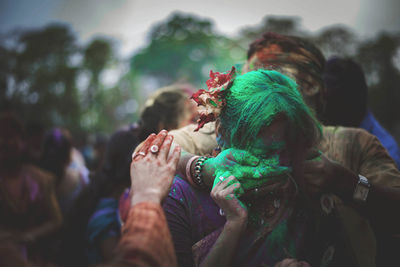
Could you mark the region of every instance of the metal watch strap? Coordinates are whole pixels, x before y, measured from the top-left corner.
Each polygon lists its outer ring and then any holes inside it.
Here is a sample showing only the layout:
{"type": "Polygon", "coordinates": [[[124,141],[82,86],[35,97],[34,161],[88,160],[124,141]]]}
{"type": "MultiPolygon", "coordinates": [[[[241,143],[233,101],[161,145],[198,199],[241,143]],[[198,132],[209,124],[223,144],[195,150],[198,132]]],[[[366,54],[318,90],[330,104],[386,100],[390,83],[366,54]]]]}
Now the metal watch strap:
{"type": "Polygon", "coordinates": [[[367,199],[369,191],[371,186],[367,178],[359,174],[359,179],[353,194],[353,199],[357,202],[361,203],[365,203],[367,199]]]}

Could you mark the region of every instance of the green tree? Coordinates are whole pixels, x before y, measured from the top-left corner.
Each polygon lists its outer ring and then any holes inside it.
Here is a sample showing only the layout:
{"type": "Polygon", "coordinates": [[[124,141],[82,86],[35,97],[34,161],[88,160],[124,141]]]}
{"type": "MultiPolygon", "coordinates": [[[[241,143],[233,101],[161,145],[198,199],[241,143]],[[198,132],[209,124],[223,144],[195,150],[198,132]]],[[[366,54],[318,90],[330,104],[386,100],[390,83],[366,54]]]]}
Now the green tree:
{"type": "Polygon", "coordinates": [[[86,101],[90,104],[99,88],[100,82],[100,77],[101,73],[110,62],[113,58],[113,51],[112,44],[111,40],[104,38],[95,38],[84,50],[84,57],[83,68],[89,71],[91,75],[89,86],[87,90],[87,96],[86,101]]]}
{"type": "Polygon", "coordinates": [[[69,27],[59,24],[53,24],[44,28],[35,30],[27,30],[15,33],[12,37],[14,40],[14,45],[8,51],[8,59],[11,62],[8,67],[6,91],[8,92],[5,101],[18,111],[25,120],[38,120],[48,125],[56,125],[67,126],[73,128],[79,125],[79,106],[75,81],[77,68],[70,64],[71,57],[77,52],[76,39],[69,27]]]}
{"type": "MultiPolygon", "coordinates": [[[[358,62],[362,65],[369,84],[369,99],[370,105],[376,115],[386,128],[393,132],[400,121],[400,111],[399,107],[400,93],[399,87],[400,81],[400,75],[399,71],[394,64],[394,59],[400,48],[400,34],[381,33],[374,38],[364,41],[360,46],[358,50],[357,57],[358,62]]],[[[397,133],[397,137],[400,138],[400,133],[397,133]]]]}
{"type": "Polygon", "coordinates": [[[312,41],[318,46],[327,58],[334,55],[347,56],[354,56],[358,45],[357,35],[350,29],[345,26],[341,25],[333,25],[335,26],[326,27],[319,33],[316,36],[312,37],[312,41]]]}
{"type": "Polygon", "coordinates": [[[227,70],[238,60],[243,58],[244,53],[239,45],[232,41],[216,33],[210,20],[200,18],[190,15],[175,13],[166,21],[161,22],[152,28],[149,35],[149,45],[133,57],[131,63],[131,70],[140,74],[154,78],[158,82],[158,86],[163,86],[183,79],[198,85],[203,84],[208,75],[208,71],[211,69],[223,71],[227,70]]]}
{"type": "Polygon", "coordinates": [[[242,43],[246,42],[247,43],[251,42],[260,37],[263,33],[268,32],[274,32],[282,34],[289,35],[306,36],[306,33],[301,29],[300,24],[301,20],[299,17],[291,16],[265,16],[260,24],[253,26],[249,26],[245,27],[240,31],[240,35],[242,40],[242,43]]]}

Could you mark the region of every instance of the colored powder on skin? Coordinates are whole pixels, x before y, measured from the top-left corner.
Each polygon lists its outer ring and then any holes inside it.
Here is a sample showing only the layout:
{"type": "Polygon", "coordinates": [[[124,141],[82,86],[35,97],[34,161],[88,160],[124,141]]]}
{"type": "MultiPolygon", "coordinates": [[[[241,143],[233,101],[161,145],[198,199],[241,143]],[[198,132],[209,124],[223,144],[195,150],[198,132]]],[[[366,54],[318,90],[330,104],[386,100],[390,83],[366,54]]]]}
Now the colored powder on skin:
{"type": "Polygon", "coordinates": [[[248,149],[249,153],[250,152],[257,157],[262,158],[266,157],[268,155],[272,154],[276,154],[283,150],[285,147],[285,142],[283,141],[275,141],[271,142],[268,146],[265,144],[261,138],[257,138],[253,144],[252,143],[248,149]]]}
{"type": "Polygon", "coordinates": [[[239,180],[241,187],[234,190],[238,197],[246,191],[261,186],[266,183],[275,182],[286,182],[287,178],[287,173],[291,172],[291,168],[286,166],[279,166],[279,154],[274,154],[268,158],[256,158],[251,152],[243,151],[233,148],[222,151],[216,158],[207,159],[207,166],[215,168],[214,176],[218,178],[214,180],[214,186],[221,181],[220,176],[224,179],[230,176],[234,176],[239,180]],[[251,161],[251,164],[257,166],[248,166],[240,164],[236,164],[235,162],[226,162],[225,158],[229,153],[238,162],[247,162],[251,161]]]}
{"type": "MultiPolygon", "coordinates": [[[[262,159],[261,158],[257,166],[252,167],[244,166],[237,164],[233,165],[221,164],[215,164],[216,169],[213,176],[219,178],[214,180],[214,186],[220,181],[219,177],[223,177],[225,179],[230,176],[236,177],[239,181],[241,185],[238,192],[244,193],[243,190],[247,191],[248,190],[262,186],[264,184],[285,179],[285,180],[281,182],[286,182],[287,176],[286,174],[291,172],[291,168],[286,166],[279,166],[279,155],[275,154],[268,158],[262,159]],[[251,178],[249,177],[251,174],[251,178]]],[[[235,158],[239,161],[243,161],[243,159],[239,159],[235,158]]]]}

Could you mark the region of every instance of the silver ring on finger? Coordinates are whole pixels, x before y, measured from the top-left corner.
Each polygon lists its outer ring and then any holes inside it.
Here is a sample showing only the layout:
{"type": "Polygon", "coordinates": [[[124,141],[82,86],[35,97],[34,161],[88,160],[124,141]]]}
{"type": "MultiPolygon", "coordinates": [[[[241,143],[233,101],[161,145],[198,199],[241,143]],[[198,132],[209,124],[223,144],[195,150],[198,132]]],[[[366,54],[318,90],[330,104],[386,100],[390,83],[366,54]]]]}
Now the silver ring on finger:
{"type": "Polygon", "coordinates": [[[156,145],[152,145],[150,148],[150,152],[154,154],[155,154],[159,151],[159,147],[156,145]]]}
{"type": "Polygon", "coordinates": [[[136,153],[135,151],[132,155],[132,160],[139,156],[139,155],[144,156],[146,155],[146,153],[142,151],[136,153]]]}

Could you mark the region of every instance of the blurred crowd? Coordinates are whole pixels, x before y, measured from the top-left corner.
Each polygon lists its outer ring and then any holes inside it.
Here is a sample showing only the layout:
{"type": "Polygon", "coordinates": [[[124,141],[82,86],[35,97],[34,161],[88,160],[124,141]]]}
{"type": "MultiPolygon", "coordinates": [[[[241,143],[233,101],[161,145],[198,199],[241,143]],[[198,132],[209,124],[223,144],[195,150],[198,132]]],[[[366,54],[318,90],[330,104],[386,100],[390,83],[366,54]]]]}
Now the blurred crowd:
{"type": "Polygon", "coordinates": [[[400,170],[400,150],[394,138],[381,126],[367,105],[368,89],[362,67],[352,59],[337,56],[326,59],[315,45],[301,38],[273,33],[266,33],[249,46],[246,63],[235,70],[224,74],[211,72],[207,90],[195,92],[192,88],[178,84],[159,89],[145,101],[139,120],[116,131],[109,137],[99,135],[92,146],[78,144],[68,129],[33,123],[23,124],[21,118],[8,111],[0,113],[0,266],[273,266],[395,266],[400,250],[400,170]]]}

